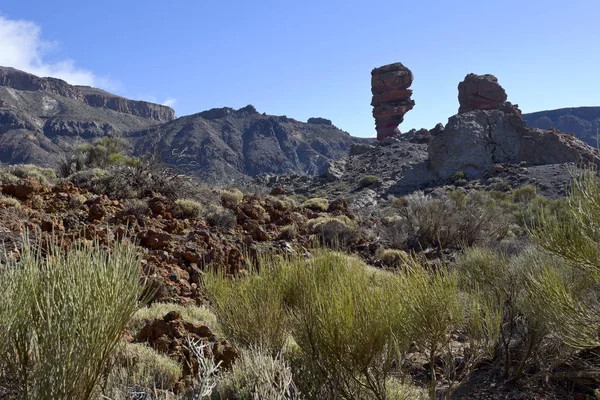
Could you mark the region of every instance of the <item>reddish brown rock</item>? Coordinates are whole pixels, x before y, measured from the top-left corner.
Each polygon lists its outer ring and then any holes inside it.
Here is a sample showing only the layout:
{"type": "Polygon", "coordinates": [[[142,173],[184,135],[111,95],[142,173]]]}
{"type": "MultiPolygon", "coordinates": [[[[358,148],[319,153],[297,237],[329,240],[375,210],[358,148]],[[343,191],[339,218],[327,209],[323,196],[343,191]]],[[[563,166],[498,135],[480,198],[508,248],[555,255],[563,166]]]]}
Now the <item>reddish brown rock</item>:
{"type": "Polygon", "coordinates": [[[169,233],[156,229],[150,229],[140,233],[140,240],[143,245],[150,248],[155,249],[163,249],[171,244],[172,237],[169,233]]]}
{"type": "Polygon", "coordinates": [[[371,82],[373,98],[371,104],[373,107],[373,116],[376,122],[377,139],[381,141],[389,137],[393,137],[399,135],[398,125],[403,122],[404,115],[414,107],[415,103],[410,97],[413,91],[409,89],[413,81],[413,73],[401,63],[395,63],[373,69],[371,73],[372,77],[371,82]]]}
{"type": "Polygon", "coordinates": [[[505,91],[500,85],[497,78],[491,74],[481,75],[470,73],[465,78],[458,86],[459,113],[464,113],[475,110],[491,110],[500,108],[507,100],[507,95],[505,91]]]}
{"type": "Polygon", "coordinates": [[[4,186],[2,189],[4,193],[10,195],[19,199],[27,199],[36,194],[44,192],[44,188],[42,186],[37,180],[31,179],[22,179],[14,183],[12,183],[4,186]]]}

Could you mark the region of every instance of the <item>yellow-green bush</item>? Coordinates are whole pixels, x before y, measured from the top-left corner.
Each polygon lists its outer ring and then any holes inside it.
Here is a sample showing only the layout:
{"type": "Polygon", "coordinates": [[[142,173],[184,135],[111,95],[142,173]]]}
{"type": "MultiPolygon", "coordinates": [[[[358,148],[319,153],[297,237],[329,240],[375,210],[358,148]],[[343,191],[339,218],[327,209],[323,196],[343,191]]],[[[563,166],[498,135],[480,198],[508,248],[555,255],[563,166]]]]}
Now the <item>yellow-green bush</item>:
{"type": "Polygon", "coordinates": [[[213,398],[220,400],[285,400],[290,399],[295,391],[291,368],[281,356],[274,357],[259,349],[244,349],[240,358],[234,363],[230,371],[224,372],[220,377],[213,398]]]}
{"type": "Polygon", "coordinates": [[[176,217],[183,218],[188,218],[192,219],[197,218],[201,216],[203,210],[203,206],[198,202],[194,200],[186,199],[178,199],[174,201],[173,210],[176,217]]]}
{"type": "Polygon", "coordinates": [[[172,390],[183,374],[181,367],[178,363],[167,356],[157,352],[145,344],[135,343],[126,343],[116,351],[113,357],[113,368],[107,379],[108,392],[119,392],[125,390],[130,387],[137,387],[149,390],[159,389],[166,390],[172,390]]]}
{"type": "Polygon", "coordinates": [[[409,261],[409,255],[405,251],[393,249],[384,249],[378,256],[382,263],[389,268],[399,268],[405,266],[409,261]]]}
{"type": "Polygon", "coordinates": [[[108,254],[97,242],[76,245],[66,252],[53,240],[43,252],[25,237],[19,260],[0,265],[0,347],[0,371],[4,371],[19,390],[18,398],[42,400],[59,399],[91,399],[101,374],[106,370],[109,359],[128,321],[139,306],[143,290],[139,282],[140,258],[133,245],[123,242],[116,243],[108,254]]]}
{"type": "Polygon", "coordinates": [[[359,239],[360,234],[356,223],[345,216],[339,216],[337,217],[319,217],[308,221],[307,226],[310,232],[318,236],[322,244],[334,247],[341,246],[345,246],[355,242],[359,239]]]}
{"type": "Polygon", "coordinates": [[[0,197],[0,205],[2,205],[6,207],[11,207],[20,208],[20,203],[17,199],[10,197],[0,197]]]}
{"type": "Polygon", "coordinates": [[[326,212],[329,206],[329,202],[327,199],[323,198],[313,198],[307,200],[302,203],[302,207],[305,208],[315,211],[320,212],[326,212]]]}
{"type": "Polygon", "coordinates": [[[27,178],[30,179],[34,179],[45,185],[52,182],[57,179],[54,169],[50,168],[43,168],[35,165],[27,164],[21,164],[7,167],[7,172],[19,178],[23,179],[27,178]]]}
{"type": "Polygon", "coordinates": [[[223,202],[236,203],[238,203],[242,201],[244,197],[244,195],[240,190],[236,188],[231,188],[233,189],[225,189],[220,191],[220,195],[223,202]]]}
{"type": "Polygon", "coordinates": [[[361,188],[367,187],[373,185],[377,183],[379,183],[379,178],[373,175],[367,175],[360,179],[358,183],[361,188]]]}

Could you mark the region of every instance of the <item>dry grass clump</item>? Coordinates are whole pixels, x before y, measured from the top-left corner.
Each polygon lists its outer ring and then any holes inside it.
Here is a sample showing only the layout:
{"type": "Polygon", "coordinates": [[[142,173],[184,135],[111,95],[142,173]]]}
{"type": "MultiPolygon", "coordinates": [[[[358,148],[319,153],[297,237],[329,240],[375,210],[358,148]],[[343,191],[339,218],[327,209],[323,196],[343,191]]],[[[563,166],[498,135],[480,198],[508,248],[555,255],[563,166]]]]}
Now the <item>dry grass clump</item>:
{"type": "Polygon", "coordinates": [[[345,216],[339,216],[337,217],[319,217],[308,221],[307,224],[309,231],[313,234],[317,235],[320,241],[324,245],[333,247],[342,246],[346,246],[357,241],[360,237],[360,233],[357,224],[345,216]]]}
{"type": "Polygon", "coordinates": [[[70,250],[64,252],[55,237],[44,250],[33,245],[25,235],[19,261],[10,260],[5,264],[0,265],[0,327],[0,373],[18,387],[18,399],[90,399],[95,393],[100,376],[106,370],[108,361],[120,338],[127,323],[142,302],[147,301],[139,281],[140,258],[134,247],[126,242],[115,243],[110,252],[106,252],[98,242],[74,245],[70,250]]]}
{"type": "Polygon", "coordinates": [[[173,205],[173,210],[176,217],[186,219],[184,218],[195,219],[200,217],[204,209],[202,205],[198,202],[194,200],[186,199],[176,199],[173,205]]]}
{"type": "Polygon", "coordinates": [[[244,195],[240,190],[236,188],[231,188],[233,189],[224,189],[219,191],[221,198],[222,201],[226,203],[235,203],[233,204],[239,203],[243,200],[244,196],[244,195]]]}
{"type": "Polygon", "coordinates": [[[205,215],[206,221],[212,226],[219,227],[224,230],[230,230],[234,229],[237,225],[237,218],[234,212],[227,208],[220,206],[216,205],[212,205],[208,210],[205,215]]]}
{"type": "Polygon", "coordinates": [[[421,250],[430,247],[453,248],[471,246],[478,243],[492,242],[500,240],[508,234],[509,221],[503,211],[486,193],[478,192],[466,194],[460,191],[450,193],[447,197],[433,198],[420,192],[406,196],[402,206],[397,209],[397,215],[386,222],[382,229],[381,235],[387,245],[394,248],[421,250]]]}
{"type": "Polygon", "coordinates": [[[400,268],[407,264],[410,260],[410,256],[406,252],[402,250],[392,249],[383,249],[378,256],[378,257],[386,267],[391,268],[400,268]]]}
{"type": "Polygon", "coordinates": [[[1,197],[0,198],[0,206],[9,207],[11,207],[20,208],[21,206],[20,202],[16,199],[12,197],[7,197],[3,196],[1,197]]]}
{"type": "Polygon", "coordinates": [[[183,374],[181,367],[178,363],[167,356],[157,352],[145,344],[135,343],[125,343],[122,347],[117,350],[113,358],[113,367],[111,372],[107,378],[105,393],[113,397],[127,388],[141,388],[149,391],[155,389],[172,390],[183,374]]]}
{"type": "Polygon", "coordinates": [[[306,200],[302,203],[302,207],[305,208],[318,212],[326,212],[329,206],[329,202],[327,199],[323,198],[314,198],[306,200]]]}
{"type": "Polygon", "coordinates": [[[6,172],[18,178],[23,179],[35,179],[43,185],[47,185],[50,183],[55,181],[57,177],[54,169],[50,168],[43,168],[35,165],[27,164],[20,164],[18,165],[12,165],[6,168],[6,172]]]}
{"type": "Polygon", "coordinates": [[[272,356],[260,349],[251,348],[243,351],[241,358],[234,363],[231,370],[223,373],[220,377],[213,398],[219,400],[284,400],[291,399],[295,391],[291,366],[280,356],[272,356]]]}

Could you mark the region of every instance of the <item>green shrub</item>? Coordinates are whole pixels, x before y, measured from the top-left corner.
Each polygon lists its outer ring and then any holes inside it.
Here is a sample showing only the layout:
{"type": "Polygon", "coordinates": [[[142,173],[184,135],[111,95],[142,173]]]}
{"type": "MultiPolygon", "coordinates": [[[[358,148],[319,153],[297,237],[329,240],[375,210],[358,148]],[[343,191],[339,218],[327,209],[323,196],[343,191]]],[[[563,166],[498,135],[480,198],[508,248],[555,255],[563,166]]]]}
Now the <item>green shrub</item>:
{"type": "Polygon", "coordinates": [[[437,198],[432,198],[419,192],[405,197],[405,206],[397,209],[398,215],[384,223],[381,234],[386,244],[390,247],[415,249],[420,250],[430,247],[452,248],[468,246],[478,243],[497,241],[505,237],[508,231],[509,223],[504,211],[491,199],[483,192],[474,192],[467,194],[460,191],[450,193],[447,197],[437,198]]]}
{"type": "Polygon", "coordinates": [[[126,201],[124,205],[124,211],[128,214],[126,215],[131,215],[135,216],[139,220],[140,220],[147,216],[151,215],[151,211],[147,201],[139,199],[132,199],[126,201]]]}
{"type": "Polygon", "coordinates": [[[7,167],[7,172],[19,178],[24,179],[34,179],[40,182],[41,184],[46,185],[56,180],[57,176],[53,168],[43,168],[35,165],[27,164],[20,164],[7,167]]]}
{"type": "Polygon", "coordinates": [[[356,242],[359,238],[359,231],[357,225],[346,216],[341,216],[337,217],[321,217],[309,220],[307,224],[310,232],[317,235],[321,243],[321,244],[335,248],[339,246],[343,247],[356,242]]]}
{"type": "Polygon", "coordinates": [[[230,230],[234,229],[237,225],[237,218],[234,212],[230,209],[215,205],[210,207],[205,216],[207,222],[212,226],[219,227],[224,230],[230,230]]]}
{"type": "Polygon", "coordinates": [[[105,169],[114,166],[129,166],[134,167],[140,164],[141,160],[135,157],[130,157],[123,154],[123,150],[130,147],[129,143],[124,139],[115,137],[112,138],[106,137],[96,140],[93,144],[85,143],[78,146],[70,153],[70,155],[61,161],[58,168],[59,174],[63,177],[67,177],[75,173],[88,169],[98,168],[105,169]]]}
{"type": "Polygon", "coordinates": [[[528,203],[532,201],[537,195],[537,187],[530,185],[526,185],[519,188],[513,190],[512,195],[515,202],[522,203],[528,203]]]}
{"type": "Polygon", "coordinates": [[[232,189],[225,189],[220,191],[220,195],[223,202],[228,203],[239,203],[243,200],[244,196],[244,194],[238,189],[234,188],[232,189]]]}
{"type": "Polygon", "coordinates": [[[266,349],[273,355],[280,353],[286,341],[286,326],[287,320],[283,303],[280,275],[277,270],[264,266],[260,272],[251,272],[248,277],[234,280],[225,277],[222,271],[213,271],[204,275],[204,285],[211,302],[219,323],[226,337],[230,338],[236,344],[247,347],[258,347],[266,349]]]}
{"type": "Polygon", "coordinates": [[[174,201],[173,210],[176,217],[180,218],[184,218],[195,219],[200,217],[202,213],[203,209],[202,205],[198,202],[194,200],[184,199],[178,199],[174,201]]]}
{"type": "Polygon", "coordinates": [[[409,255],[405,251],[393,249],[384,249],[378,256],[384,265],[389,268],[399,268],[405,266],[409,261],[409,255]]]}
{"type": "Polygon", "coordinates": [[[318,212],[326,212],[329,206],[329,202],[327,199],[323,198],[314,198],[306,200],[302,203],[302,207],[305,208],[318,212]]]}
{"type": "Polygon", "coordinates": [[[0,205],[2,205],[6,207],[11,207],[20,208],[21,204],[20,203],[17,199],[10,197],[0,197],[0,205]]]}
{"type": "Polygon", "coordinates": [[[291,399],[295,390],[291,368],[280,356],[274,357],[258,349],[247,349],[242,351],[242,355],[233,365],[231,370],[224,373],[220,376],[216,391],[217,395],[213,395],[213,398],[225,400],[284,400],[291,399]]]}
{"type": "Polygon", "coordinates": [[[19,399],[90,399],[94,393],[100,376],[107,369],[107,363],[128,321],[139,306],[143,289],[139,282],[140,258],[134,247],[126,242],[116,243],[108,254],[97,241],[90,244],[77,244],[68,251],[63,251],[56,238],[44,249],[36,247],[25,237],[19,260],[0,265],[0,324],[0,371],[4,370],[20,389],[19,399]]]}
{"type": "Polygon", "coordinates": [[[379,178],[373,175],[368,175],[366,176],[365,176],[359,180],[359,186],[362,188],[370,186],[379,183],[379,178]]]}

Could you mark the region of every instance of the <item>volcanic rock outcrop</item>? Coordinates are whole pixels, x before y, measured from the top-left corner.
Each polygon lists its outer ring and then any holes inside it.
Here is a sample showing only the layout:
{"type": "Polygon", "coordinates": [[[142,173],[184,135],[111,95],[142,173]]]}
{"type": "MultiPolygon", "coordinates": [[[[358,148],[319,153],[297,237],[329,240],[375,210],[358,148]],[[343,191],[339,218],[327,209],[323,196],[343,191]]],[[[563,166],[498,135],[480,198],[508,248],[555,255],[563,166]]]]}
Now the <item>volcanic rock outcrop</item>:
{"type": "Polygon", "coordinates": [[[436,132],[428,148],[431,169],[440,177],[446,179],[458,172],[463,172],[470,177],[477,177],[493,169],[494,164],[525,162],[529,165],[556,164],[571,162],[600,164],[600,157],[598,151],[571,135],[554,130],[545,130],[528,127],[521,117],[521,113],[517,106],[506,101],[506,94],[494,76],[469,74],[459,85],[459,114],[451,117],[444,129],[436,132]]]}
{"type": "Polygon", "coordinates": [[[499,85],[496,77],[488,74],[484,75],[478,75],[471,73],[466,76],[464,81],[460,82],[458,86],[458,95],[460,107],[459,108],[459,113],[463,113],[475,110],[489,110],[497,108],[507,101],[507,95],[504,89],[499,85]]]}
{"type": "Polygon", "coordinates": [[[398,125],[403,122],[404,115],[414,107],[415,103],[411,98],[412,92],[409,88],[413,81],[413,73],[401,63],[395,63],[373,69],[371,73],[372,77],[371,82],[373,96],[371,104],[373,107],[373,116],[376,122],[377,138],[380,142],[389,137],[393,137],[399,135],[398,125]]]}

